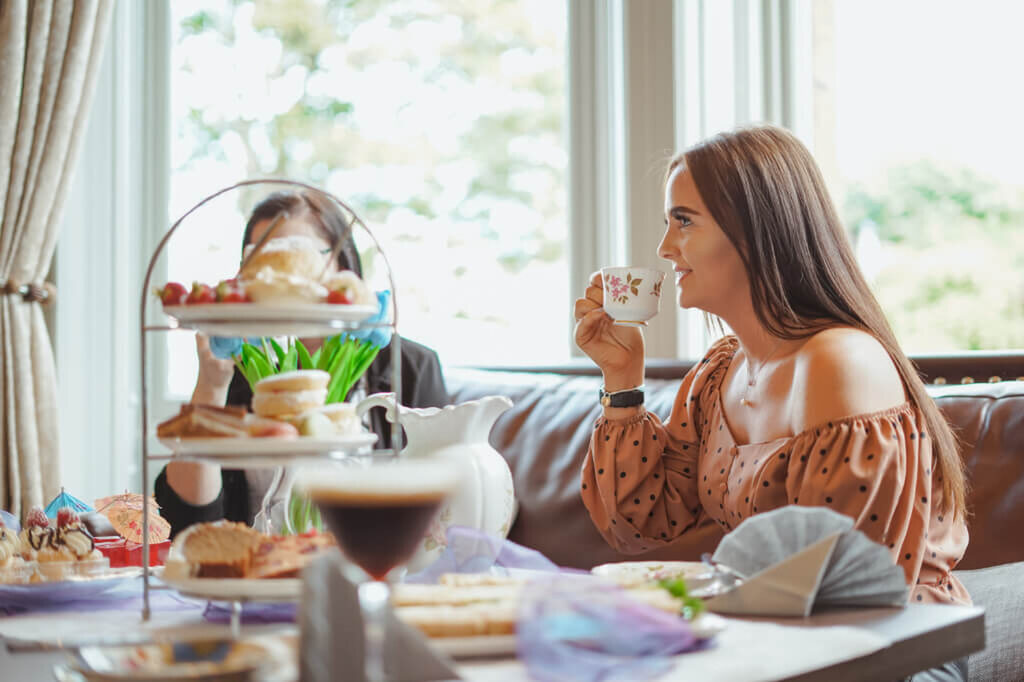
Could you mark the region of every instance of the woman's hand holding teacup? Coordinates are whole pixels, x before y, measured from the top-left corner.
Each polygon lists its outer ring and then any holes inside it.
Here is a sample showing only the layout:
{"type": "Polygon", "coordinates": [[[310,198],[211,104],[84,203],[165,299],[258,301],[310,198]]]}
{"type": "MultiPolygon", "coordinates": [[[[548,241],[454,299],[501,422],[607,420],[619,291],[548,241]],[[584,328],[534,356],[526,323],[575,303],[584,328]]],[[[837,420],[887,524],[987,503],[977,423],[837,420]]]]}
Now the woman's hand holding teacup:
{"type": "Polygon", "coordinates": [[[574,304],[575,330],[575,341],[578,347],[596,363],[604,375],[605,390],[610,392],[632,388],[643,384],[644,366],[644,339],[639,327],[616,325],[604,310],[604,292],[601,272],[597,272],[592,276],[583,298],[577,299],[574,304]]]}

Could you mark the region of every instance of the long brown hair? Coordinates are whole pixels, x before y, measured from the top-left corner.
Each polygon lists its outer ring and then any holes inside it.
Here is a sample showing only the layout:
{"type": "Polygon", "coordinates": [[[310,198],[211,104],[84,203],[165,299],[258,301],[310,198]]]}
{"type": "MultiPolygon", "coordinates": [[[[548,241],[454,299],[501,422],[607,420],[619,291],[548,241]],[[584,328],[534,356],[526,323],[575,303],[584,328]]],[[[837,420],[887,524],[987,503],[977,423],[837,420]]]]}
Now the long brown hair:
{"type": "Polygon", "coordinates": [[[251,243],[253,228],[260,222],[273,219],[282,212],[288,212],[296,216],[308,214],[333,249],[341,242],[337,258],[340,269],[348,269],[362,277],[361,261],[352,236],[352,222],[346,219],[338,205],[326,195],[309,190],[302,191],[280,191],[272,193],[260,201],[252,211],[246,225],[243,238],[243,248],[251,243]]]}
{"type": "Polygon", "coordinates": [[[759,321],[770,333],[784,339],[801,339],[839,323],[867,332],[879,340],[895,364],[912,401],[922,411],[936,456],[936,471],[942,486],[942,509],[965,514],[966,483],[954,433],[928,394],[913,364],[901,350],[893,332],[861,272],[816,162],[803,144],[791,132],[772,126],[757,126],[713,136],[670,160],[666,177],[682,165],[690,172],[700,195],[711,214],[741,256],[750,282],[752,301],[759,321]]]}

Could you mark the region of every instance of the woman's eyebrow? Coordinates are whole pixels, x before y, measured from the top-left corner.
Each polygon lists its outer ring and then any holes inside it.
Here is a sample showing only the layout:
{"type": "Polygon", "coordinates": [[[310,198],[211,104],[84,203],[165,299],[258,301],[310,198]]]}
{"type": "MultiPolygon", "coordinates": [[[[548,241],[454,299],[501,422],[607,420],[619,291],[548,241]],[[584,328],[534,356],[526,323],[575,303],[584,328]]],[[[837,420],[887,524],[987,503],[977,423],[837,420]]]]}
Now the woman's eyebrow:
{"type": "Polygon", "coordinates": [[[678,205],[671,208],[669,212],[670,214],[680,212],[698,216],[701,215],[700,212],[684,205],[678,205]]]}

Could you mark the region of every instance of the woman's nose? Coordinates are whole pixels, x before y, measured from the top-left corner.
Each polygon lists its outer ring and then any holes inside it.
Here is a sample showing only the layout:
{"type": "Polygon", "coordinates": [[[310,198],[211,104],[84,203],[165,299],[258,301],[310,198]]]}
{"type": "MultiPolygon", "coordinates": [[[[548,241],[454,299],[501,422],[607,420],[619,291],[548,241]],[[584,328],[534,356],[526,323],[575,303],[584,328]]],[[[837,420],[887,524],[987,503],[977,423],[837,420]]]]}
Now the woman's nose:
{"type": "Polygon", "coordinates": [[[657,247],[657,255],[661,258],[667,260],[672,260],[672,256],[674,255],[674,249],[670,248],[669,239],[669,232],[667,228],[657,247]]]}

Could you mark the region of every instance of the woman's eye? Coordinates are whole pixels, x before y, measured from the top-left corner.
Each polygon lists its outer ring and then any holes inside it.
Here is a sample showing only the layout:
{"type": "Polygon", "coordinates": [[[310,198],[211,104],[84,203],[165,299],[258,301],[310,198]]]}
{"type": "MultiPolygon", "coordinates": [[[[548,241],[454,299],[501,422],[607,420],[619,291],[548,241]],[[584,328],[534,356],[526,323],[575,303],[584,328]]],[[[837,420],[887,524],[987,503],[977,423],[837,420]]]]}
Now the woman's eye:
{"type": "Polygon", "coordinates": [[[684,214],[681,214],[676,216],[679,223],[681,227],[687,227],[692,225],[692,221],[689,217],[684,214]]]}

